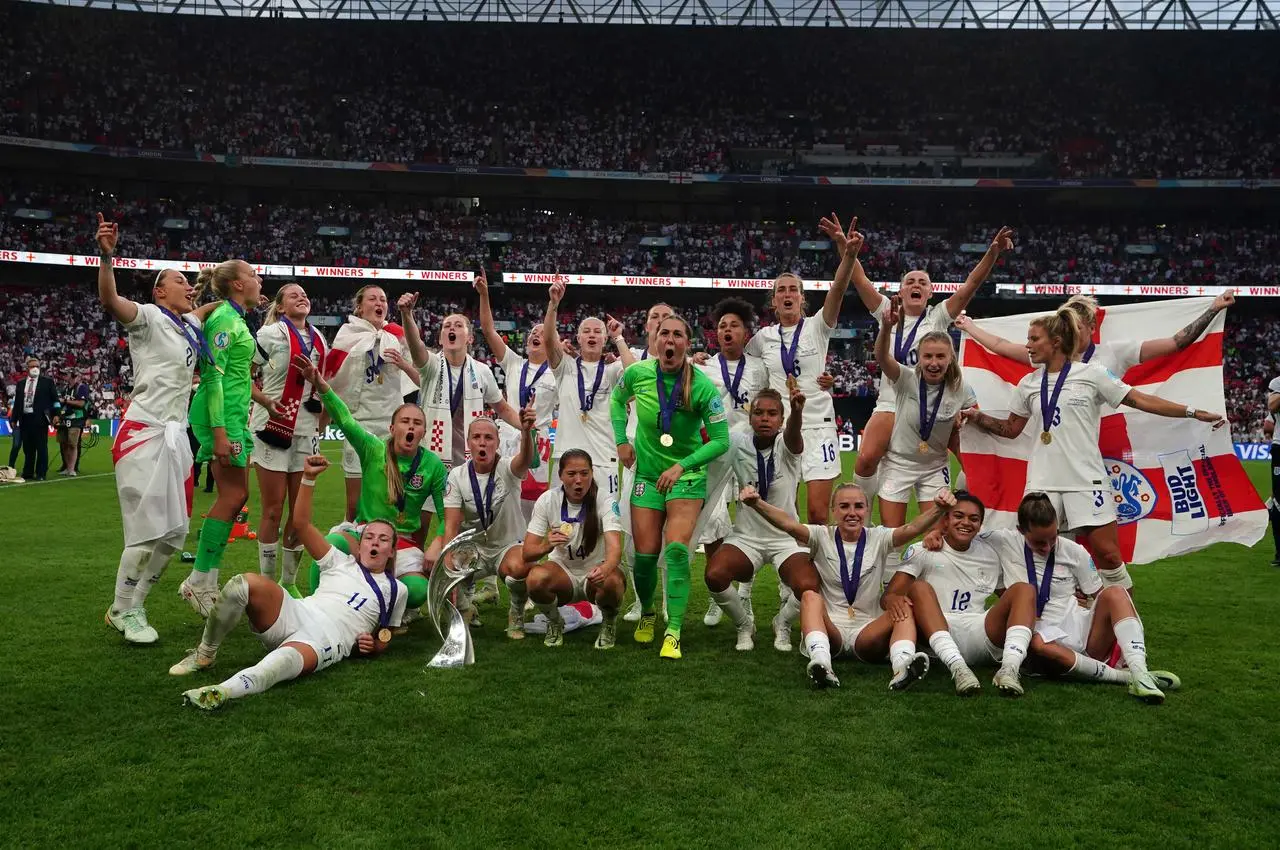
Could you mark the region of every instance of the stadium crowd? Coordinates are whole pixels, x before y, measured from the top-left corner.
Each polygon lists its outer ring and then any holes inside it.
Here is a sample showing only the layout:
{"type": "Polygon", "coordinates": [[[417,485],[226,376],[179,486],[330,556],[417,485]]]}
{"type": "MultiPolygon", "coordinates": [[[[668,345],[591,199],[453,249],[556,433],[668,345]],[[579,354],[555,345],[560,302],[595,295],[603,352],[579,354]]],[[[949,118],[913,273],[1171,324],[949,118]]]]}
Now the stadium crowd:
{"type": "Polygon", "coordinates": [[[962,157],[1027,156],[1026,176],[1261,178],[1278,174],[1276,113],[1256,105],[1278,100],[1274,75],[1253,73],[1270,59],[1270,44],[1244,35],[1230,45],[1158,36],[1072,33],[1064,40],[1036,32],[720,31],[687,28],[472,26],[438,37],[445,27],[224,19],[77,11],[5,3],[0,15],[0,134],[148,149],[347,160],[649,171],[804,171],[927,174],[956,167],[962,157]],[[161,45],[233,44],[254,62],[171,62],[161,45]],[[832,54],[910,56],[910,61],[857,61],[857,96],[847,96],[848,75],[827,84],[832,54]],[[813,144],[842,146],[849,155],[890,154],[903,158],[893,164],[865,158],[824,166],[804,162],[813,144]]]}
{"type": "MultiPolygon", "coordinates": [[[[608,220],[545,210],[469,211],[452,201],[421,207],[412,197],[371,206],[336,196],[320,207],[213,202],[199,198],[104,196],[66,187],[31,185],[0,179],[0,209],[9,214],[22,207],[49,210],[52,221],[0,215],[0,248],[93,254],[93,213],[98,210],[124,225],[121,256],[176,260],[219,260],[232,255],[257,263],[280,262],[334,266],[448,269],[475,268],[493,256],[483,234],[492,230],[509,233],[512,240],[495,251],[503,266],[514,271],[677,275],[719,277],[770,277],[785,268],[804,276],[830,278],[836,265],[832,250],[803,250],[802,242],[820,237],[808,222],[769,221],[727,222],[608,220]],[[350,236],[318,237],[320,226],[348,227],[350,236]],[[190,229],[165,231],[161,222],[173,218],[189,220],[190,229]],[[645,247],[643,237],[669,237],[670,247],[645,247]]],[[[1033,284],[1066,283],[1084,285],[1174,283],[1191,286],[1280,285],[1280,235],[1272,228],[1176,218],[1168,224],[1011,222],[1019,236],[1015,250],[1003,256],[989,280],[1033,284]]],[[[859,218],[868,242],[862,257],[867,273],[877,280],[897,279],[905,268],[926,268],[935,280],[963,280],[1002,222],[973,222],[971,215],[950,223],[944,217],[929,228],[910,225],[892,210],[859,218]]]]}
{"type": "MultiPolygon", "coordinates": [[[[95,293],[89,286],[69,285],[52,291],[16,286],[0,287],[0,374],[6,405],[10,403],[29,356],[39,357],[61,390],[83,379],[92,389],[92,406],[98,416],[116,416],[127,403],[133,378],[125,337],[99,307],[95,293]]],[[[1259,314],[1253,301],[1231,312],[1224,347],[1224,372],[1228,414],[1236,441],[1261,442],[1267,383],[1280,373],[1280,322],[1269,312],[1259,314]]],[[[834,339],[826,368],[835,379],[834,397],[873,396],[877,369],[871,357],[872,323],[855,299],[841,316],[841,327],[853,331],[853,339],[834,339]]],[[[621,303],[618,293],[602,290],[589,294],[577,293],[577,303],[561,308],[560,331],[569,340],[580,319],[606,311],[624,323],[628,340],[642,339],[645,310],[621,303]]],[[[494,305],[496,321],[515,325],[503,335],[514,349],[523,351],[525,331],[540,319],[546,304],[513,296],[494,305]]],[[[429,339],[435,339],[443,317],[455,311],[476,319],[476,297],[456,295],[420,300],[417,317],[429,339]]],[[[312,299],[312,315],[344,317],[350,310],[350,298],[318,295],[312,299]]],[[[505,380],[500,366],[477,332],[473,356],[493,367],[500,384],[505,380]]],[[[689,317],[701,321],[701,338],[695,340],[695,348],[715,350],[709,315],[689,317]]]]}

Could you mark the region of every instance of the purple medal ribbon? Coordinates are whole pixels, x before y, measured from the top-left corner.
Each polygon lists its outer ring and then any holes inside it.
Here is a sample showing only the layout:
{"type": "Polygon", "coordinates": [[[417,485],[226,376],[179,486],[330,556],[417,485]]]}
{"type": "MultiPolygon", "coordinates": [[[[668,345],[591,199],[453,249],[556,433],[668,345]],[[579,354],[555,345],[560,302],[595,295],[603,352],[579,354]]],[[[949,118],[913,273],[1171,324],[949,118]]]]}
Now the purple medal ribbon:
{"type": "Polygon", "coordinates": [[[920,425],[919,429],[921,441],[927,442],[935,425],[940,408],[940,404],[945,393],[945,384],[939,386],[939,391],[930,411],[927,404],[928,386],[922,374],[919,379],[920,425]]]}
{"type": "Polygon", "coordinates": [[[475,468],[474,461],[468,461],[468,468],[471,487],[481,528],[487,530],[493,519],[492,505],[496,481],[496,467],[490,475],[483,499],[477,474],[475,468]]]}
{"type": "Polygon", "coordinates": [[[927,309],[926,312],[921,314],[915,322],[905,340],[902,339],[902,326],[897,329],[894,341],[894,355],[896,360],[900,363],[905,363],[907,355],[909,354],[913,347],[918,330],[927,313],[927,309]]]}
{"type": "Polygon", "coordinates": [[[720,355],[720,365],[723,382],[732,399],[734,408],[740,408],[744,406],[747,400],[745,394],[739,396],[739,389],[745,370],[746,360],[744,355],[739,361],[734,374],[731,380],[726,360],[720,355]]]}
{"type": "Polygon", "coordinates": [[[562,500],[560,516],[563,523],[578,523],[582,522],[582,514],[584,510],[584,506],[579,505],[579,515],[571,518],[568,514],[568,505],[567,496],[563,496],[562,500]]]}
{"type": "Polygon", "coordinates": [[[179,328],[191,349],[198,359],[213,364],[214,360],[212,353],[202,332],[198,331],[194,326],[182,319],[165,307],[157,305],[159,310],[173,322],[179,328]]]}
{"type": "Polygon", "coordinates": [[[1083,354],[1081,360],[1086,364],[1090,362],[1096,351],[1096,343],[1091,342],[1083,354]]]}
{"type": "Polygon", "coordinates": [[[853,606],[858,591],[860,580],[867,536],[865,527],[860,530],[860,535],[855,550],[852,576],[848,567],[843,542],[838,528],[834,530],[834,541],[840,564],[840,577],[848,605],[853,606]]]}
{"type": "Polygon", "coordinates": [[[603,358],[597,361],[597,367],[593,385],[590,394],[587,394],[582,369],[582,359],[577,358],[577,378],[580,409],[584,415],[593,409],[597,393],[601,384],[605,368],[605,364],[603,358]]]}
{"type": "Polygon", "coordinates": [[[767,502],[770,485],[775,476],[775,455],[772,447],[767,462],[761,452],[756,448],[757,472],[757,490],[761,499],[767,502]]]}
{"type": "Polygon", "coordinates": [[[534,396],[536,391],[535,385],[547,370],[548,365],[545,361],[539,368],[531,381],[526,381],[530,363],[526,360],[522,367],[519,385],[519,399],[521,408],[525,407],[534,396]]]}
{"type": "Polygon", "coordinates": [[[683,380],[683,370],[677,372],[669,395],[663,388],[663,374],[660,363],[655,360],[656,387],[659,403],[659,428],[663,434],[670,434],[673,415],[678,407],[679,403],[683,380]]]}
{"type": "MultiPolygon", "coordinates": [[[[464,380],[460,373],[455,389],[453,372],[450,364],[446,360],[445,365],[448,378],[449,390],[449,401],[451,414],[456,414],[459,410],[461,406],[464,380]]],[[[466,369],[465,362],[462,368],[466,369]]]]}
{"type": "Polygon", "coordinates": [[[790,345],[786,343],[783,337],[783,329],[780,323],[778,327],[780,347],[780,356],[784,373],[788,377],[798,377],[797,360],[798,345],[805,321],[801,319],[796,327],[790,345]]]}
{"type": "MultiPolygon", "coordinates": [[[[285,320],[284,322],[290,334],[296,341],[298,345],[308,360],[311,360],[315,347],[315,331],[313,327],[308,324],[308,334],[305,340],[296,328],[291,321],[285,320]]],[[[300,374],[298,380],[300,384],[306,383],[300,374]]]]}
{"type": "Polygon", "coordinates": [[[396,501],[397,512],[403,514],[405,507],[407,492],[411,482],[415,476],[424,455],[423,447],[419,446],[410,466],[407,474],[404,479],[404,487],[400,495],[396,501]]]}
{"type": "Polygon", "coordinates": [[[1048,390],[1048,373],[1047,365],[1042,373],[1040,392],[1042,419],[1042,427],[1044,432],[1049,432],[1053,424],[1054,413],[1057,408],[1058,401],[1071,367],[1071,360],[1066,360],[1061,371],[1058,376],[1051,397],[1048,390]]]}
{"type": "Polygon", "coordinates": [[[1024,542],[1024,552],[1028,581],[1036,591],[1036,609],[1037,617],[1042,615],[1050,596],[1051,583],[1055,564],[1056,543],[1047,556],[1043,574],[1039,582],[1037,583],[1034,560],[1034,554],[1029,546],[1024,542]]]}
{"type": "Polygon", "coordinates": [[[358,564],[378,603],[379,609],[378,621],[380,629],[388,626],[396,604],[398,591],[397,587],[398,581],[390,575],[390,604],[387,605],[380,589],[371,572],[361,564],[358,564]]]}

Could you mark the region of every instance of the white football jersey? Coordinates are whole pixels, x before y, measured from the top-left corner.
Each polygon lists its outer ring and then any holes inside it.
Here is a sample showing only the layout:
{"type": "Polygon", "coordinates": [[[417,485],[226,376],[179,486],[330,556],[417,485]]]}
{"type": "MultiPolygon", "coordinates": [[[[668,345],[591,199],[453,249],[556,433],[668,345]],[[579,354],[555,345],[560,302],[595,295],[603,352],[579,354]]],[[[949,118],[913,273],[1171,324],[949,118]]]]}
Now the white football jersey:
{"type": "Polygon", "coordinates": [[[595,467],[606,467],[616,478],[617,470],[617,454],[610,413],[610,396],[623,371],[623,364],[619,361],[606,365],[602,359],[594,363],[583,362],[579,359],[564,356],[554,371],[558,397],[558,413],[555,444],[556,457],[571,448],[581,448],[588,452],[595,467]],[[581,376],[584,398],[579,398],[579,376],[581,376]],[[583,399],[590,405],[583,420],[583,399]]]}
{"type": "MultiPolygon", "coordinates": [[[[491,474],[475,473],[481,499],[486,500],[490,478],[494,479],[492,502],[488,503],[492,513],[487,535],[488,543],[486,549],[490,551],[523,541],[525,522],[520,506],[521,480],[512,473],[510,458],[499,458],[491,474]]],[[[453,467],[448,475],[443,502],[445,509],[460,508],[463,514],[462,531],[481,527],[477,503],[470,476],[474,463],[468,462],[453,467]]]]}
{"type": "Polygon", "coordinates": [[[531,363],[508,346],[501,363],[505,378],[504,396],[509,404],[518,412],[522,407],[520,396],[521,381],[535,390],[534,406],[536,419],[535,426],[543,436],[548,434],[555,417],[557,402],[557,384],[555,376],[548,363],[537,365],[531,363]]]}
{"type": "Polygon", "coordinates": [[[301,604],[309,606],[322,615],[332,624],[327,635],[339,644],[340,658],[349,655],[355,646],[359,635],[374,633],[380,626],[380,605],[378,593],[382,596],[381,603],[390,613],[389,626],[399,626],[406,606],[409,589],[401,582],[384,573],[367,573],[377,588],[377,594],[366,578],[366,573],[358,564],[356,558],[331,547],[327,554],[315,563],[320,571],[320,582],[314,594],[301,600],[301,604]],[[393,607],[391,597],[393,582],[395,586],[396,598],[393,607]]]}
{"type": "Polygon", "coordinates": [[[727,414],[730,433],[750,433],[749,405],[759,391],[769,385],[769,378],[763,363],[758,358],[744,354],[742,359],[737,361],[725,361],[722,355],[718,354],[709,359],[707,363],[698,367],[715,385],[720,392],[722,403],[727,414]],[[734,380],[738,380],[736,398],[730,390],[734,380]],[[728,384],[725,379],[726,371],[729,377],[728,384]],[[738,379],[738,368],[743,372],[738,379]]]}
{"type": "MultiPolygon", "coordinates": [[[[787,447],[782,434],[777,435],[769,448],[757,451],[752,434],[731,433],[728,459],[739,486],[753,485],[761,493],[764,500],[791,516],[797,516],[796,493],[800,477],[803,455],[792,453],[787,447]],[[761,460],[767,475],[772,468],[772,476],[767,487],[761,487],[761,460]]],[[[735,531],[753,541],[768,542],[777,541],[784,545],[791,540],[791,536],[777,529],[756,511],[741,504],[736,512],[735,531]]]]}
{"type": "MultiPolygon", "coordinates": [[[[893,549],[893,529],[880,526],[864,527],[866,538],[858,588],[852,605],[858,618],[876,619],[882,612],[880,605],[884,579],[884,570],[887,557],[893,549]]],[[[850,604],[846,597],[841,575],[840,562],[835,540],[838,531],[825,525],[809,525],[810,543],[810,554],[819,574],[821,591],[827,605],[828,615],[837,626],[850,624],[848,609],[850,604]]],[[[857,543],[842,541],[847,567],[853,573],[857,543]]]]}
{"type": "Polygon", "coordinates": [[[466,420],[466,411],[470,409],[481,410],[487,405],[497,405],[504,398],[490,367],[476,360],[468,354],[463,364],[455,368],[433,351],[428,357],[427,363],[419,371],[422,380],[420,398],[420,403],[424,405],[438,396],[449,403],[450,391],[457,392],[458,382],[462,384],[462,402],[454,414],[451,457],[442,457],[448,467],[458,466],[466,463],[466,432],[469,424],[466,420]]]}
{"type": "MultiPolygon", "coordinates": [[[[927,334],[934,331],[948,331],[954,321],[947,309],[945,301],[929,305],[921,315],[916,317],[905,316],[901,329],[895,326],[891,333],[890,342],[891,351],[901,365],[913,367],[918,366],[919,356],[919,342],[927,334]],[[899,356],[899,348],[905,348],[899,356]]],[[[878,385],[881,399],[894,399],[894,385],[882,374],[878,385]]],[[[882,297],[881,302],[871,314],[876,323],[877,331],[881,324],[884,315],[890,304],[890,299],[882,297]]]]}
{"type": "MultiPolygon", "coordinates": [[[[180,328],[156,304],[139,304],[137,315],[132,322],[125,324],[134,378],[134,387],[130,402],[162,422],[187,422],[193,375],[200,353],[180,328]]],[[[201,323],[192,313],[178,318],[189,325],[188,332],[193,339],[201,335],[201,323]]]]}
{"type": "Polygon", "coordinates": [[[986,599],[1003,586],[1003,574],[1000,557],[991,544],[976,537],[964,551],[955,549],[945,541],[940,551],[929,551],[918,543],[908,546],[898,571],[926,582],[934,589],[944,614],[983,613],[986,599]]]}
{"type": "Polygon", "coordinates": [[[938,386],[925,385],[927,411],[932,414],[936,402],[937,413],[933,428],[927,442],[928,450],[925,454],[918,451],[921,442],[920,425],[920,379],[914,368],[903,366],[893,388],[897,402],[896,414],[889,449],[903,465],[916,470],[933,469],[947,462],[948,446],[954,426],[954,420],[960,409],[977,405],[976,392],[965,382],[958,388],[953,388],[945,383],[938,386]]]}
{"type": "Polygon", "coordinates": [[[806,397],[803,413],[802,427],[806,429],[821,429],[834,427],[834,404],[829,393],[818,386],[816,379],[825,372],[829,345],[834,329],[827,325],[822,314],[804,317],[800,326],[784,328],[777,324],[763,328],[753,336],[746,346],[746,354],[760,358],[765,368],[770,386],[782,395],[784,414],[789,414],[790,391],[786,385],[787,377],[781,355],[784,340],[789,351],[798,330],[800,336],[796,349],[797,385],[806,397]]]}
{"type": "MultiPolygon", "coordinates": [[[[1090,554],[1080,545],[1059,535],[1054,550],[1055,565],[1050,585],[1050,597],[1039,618],[1050,623],[1060,623],[1071,606],[1079,604],[1074,594],[1077,588],[1090,597],[1103,588],[1090,554]]],[[[1018,581],[1027,582],[1031,579],[1026,566],[1026,555],[1029,549],[1021,533],[1014,528],[980,532],[978,539],[991,545],[999,555],[1004,586],[1008,587],[1018,581]]],[[[1034,572],[1033,588],[1038,592],[1047,559],[1032,553],[1034,572]]]]}
{"type": "Polygon", "coordinates": [[[1103,342],[1095,344],[1091,352],[1088,348],[1081,356],[1081,361],[1100,365],[1116,376],[1123,377],[1127,371],[1141,361],[1141,350],[1142,342],[1137,340],[1115,342],[1103,342]]]}
{"type": "Polygon", "coordinates": [[[559,527],[564,520],[562,513],[567,515],[573,530],[569,543],[555,547],[548,557],[575,575],[583,575],[602,563],[606,554],[605,535],[609,532],[621,533],[623,529],[616,500],[597,488],[596,508],[601,528],[594,549],[587,551],[584,546],[584,532],[581,520],[585,505],[568,503],[562,488],[544,492],[534,505],[527,532],[545,538],[551,530],[559,527]]]}
{"type": "MultiPolygon", "coordinates": [[[[282,319],[259,330],[256,337],[257,345],[253,363],[261,369],[262,393],[275,400],[282,399],[291,359],[291,341],[286,319],[282,319]]],[[[318,433],[318,415],[309,412],[300,405],[296,416],[294,432],[296,437],[312,436],[318,433]]],[[[267,410],[255,402],[251,413],[251,430],[256,431],[265,428],[269,415],[267,410]]],[[[320,354],[321,347],[312,347],[311,360],[318,366],[322,365],[320,354]]],[[[302,390],[301,400],[305,402],[312,394],[311,384],[306,384],[302,390]]],[[[326,351],[328,345],[317,328],[315,333],[326,351]]],[[[307,330],[300,334],[304,342],[310,344],[311,336],[307,330]]]]}
{"type": "Polygon", "coordinates": [[[1040,434],[1045,430],[1041,407],[1041,379],[1048,381],[1048,398],[1052,396],[1058,373],[1047,374],[1043,366],[1024,377],[1015,388],[1010,401],[1010,412],[1026,418],[1033,442],[1026,482],[1026,491],[1081,491],[1110,488],[1098,444],[1103,405],[1116,408],[1132,388],[1098,364],[1073,362],[1051,417],[1052,443],[1043,445],[1040,434]]]}

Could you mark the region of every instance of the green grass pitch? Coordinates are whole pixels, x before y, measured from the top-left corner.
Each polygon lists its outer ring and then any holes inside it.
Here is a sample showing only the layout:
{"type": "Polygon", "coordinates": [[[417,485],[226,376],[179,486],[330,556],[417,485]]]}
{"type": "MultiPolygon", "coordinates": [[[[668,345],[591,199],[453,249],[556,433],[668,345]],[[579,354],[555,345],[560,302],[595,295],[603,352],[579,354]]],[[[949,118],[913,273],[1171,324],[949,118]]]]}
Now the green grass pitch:
{"type": "MultiPolygon", "coordinates": [[[[162,639],[154,648],[130,648],[104,623],[122,538],[106,441],[84,458],[82,478],[0,489],[6,557],[0,606],[0,846],[25,847],[889,847],[1263,847],[1280,845],[1277,608],[1269,538],[1251,550],[1227,545],[1133,570],[1153,666],[1179,672],[1185,686],[1160,707],[1145,707],[1116,686],[1030,680],[1024,700],[999,699],[985,674],[983,694],[962,702],[941,666],[909,693],[889,693],[887,669],[836,662],[843,688],[818,694],[807,689],[801,657],[773,651],[767,621],[776,610],[776,576],[763,574],[755,595],[760,632],[755,653],[737,654],[729,621],[711,630],[700,623],[707,599],[698,563],[682,662],[659,662],[657,647],[639,649],[624,627],[615,651],[593,651],[593,629],[569,634],[561,650],[545,649],[538,637],[512,644],[502,633],[504,607],[485,608],[474,669],[423,672],[438,643],[425,621],[377,661],[356,660],[209,714],[179,705],[183,689],[223,678],[263,654],[246,625],[227,639],[214,674],[175,681],[166,669],[197,641],[202,623],[176,594],[188,566],[175,562],[150,599],[149,614],[162,639]]],[[[341,512],[341,476],[334,471],[317,486],[318,519],[327,524],[341,512]]],[[[256,544],[231,544],[222,576],[256,568],[256,544]]],[[[1256,462],[1248,470],[1261,489],[1269,471],[1256,462]]],[[[199,493],[197,517],[213,497],[199,493]]]]}

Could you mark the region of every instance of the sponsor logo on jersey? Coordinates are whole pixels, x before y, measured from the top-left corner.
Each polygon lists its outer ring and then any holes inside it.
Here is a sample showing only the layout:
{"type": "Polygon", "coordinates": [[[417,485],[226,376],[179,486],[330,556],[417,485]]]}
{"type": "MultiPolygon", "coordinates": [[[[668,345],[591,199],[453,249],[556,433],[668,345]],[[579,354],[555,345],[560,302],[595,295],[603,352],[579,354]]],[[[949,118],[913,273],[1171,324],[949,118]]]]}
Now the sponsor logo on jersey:
{"type": "Polygon", "coordinates": [[[1135,467],[1121,460],[1104,457],[1104,466],[1109,476],[1117,514],[1118,525],[1125,525],[1139,521],[1149,515],[1154,509],[1157,501],[1155,489],[1146,475],[1135,467]]]}
{"type": "Polygon", "coordinates": [[[229,342],[229,334],[225,331],[219,331],[214,338],[214,345],[220,349],[225,349],[229,342]]]}

